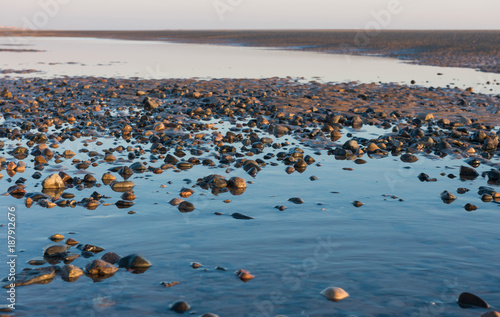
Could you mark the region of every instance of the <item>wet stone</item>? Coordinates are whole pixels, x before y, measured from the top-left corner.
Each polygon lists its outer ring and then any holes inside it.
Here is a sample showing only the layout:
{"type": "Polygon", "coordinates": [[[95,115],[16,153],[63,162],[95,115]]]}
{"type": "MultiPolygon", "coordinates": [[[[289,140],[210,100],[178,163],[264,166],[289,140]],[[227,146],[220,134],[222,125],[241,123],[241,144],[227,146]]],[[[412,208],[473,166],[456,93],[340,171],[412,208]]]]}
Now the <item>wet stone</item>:
{"type": "Polygon", "coordinates": [[[115,273],[118,269],[118,268],[110,263],[107,262],[102,260],[93,260],[87,264],[85,268],[88,274],[93,275],[110,275],[115,273]]]}
{"type": "Polygon", "coordinates": [[[140,268],[148,268],[152,265],[151,264],[148,260],[141,255],[137,254],[132,254],[124,257],[120,259],[118,263],[119,267],[123,267],[131,269],[140,268]]]}
{"type": "Polygon", "coordinates": [[[490,306],[484,300],[477,296],[473,294],[466,292],[462,292],[464,293],[461,293],[458,299],[458,303],[461,308],[473,308],[477,307],[482,308],[489,308],[490,306]]]}
{"type": "Polygon", "coordinates": [[[171,310],[178,313],[183,313],[189,311],[191,308],[189,304],[183,301],[180,301],[176,302],[171,305],[170,306],[170,310],[171,310]]]}
{"type": "Polygon", "coordinates": [[[57,267],[52,266],[48,267],[45,267],[33,269],[23,269],[20,273],[16,274],[16,280],[12,281],[4,282],[3,288],[9,288],[11,283],[15,284],[17,286],[29,285],[34,284],[45,284],[51,282],[55,275],[57,267]]]}
{"type": "Polygon", "coordinates": [[[305,202],[299,197],[293,197],[287,200],[295,204],[302,204],[305,202]]]}

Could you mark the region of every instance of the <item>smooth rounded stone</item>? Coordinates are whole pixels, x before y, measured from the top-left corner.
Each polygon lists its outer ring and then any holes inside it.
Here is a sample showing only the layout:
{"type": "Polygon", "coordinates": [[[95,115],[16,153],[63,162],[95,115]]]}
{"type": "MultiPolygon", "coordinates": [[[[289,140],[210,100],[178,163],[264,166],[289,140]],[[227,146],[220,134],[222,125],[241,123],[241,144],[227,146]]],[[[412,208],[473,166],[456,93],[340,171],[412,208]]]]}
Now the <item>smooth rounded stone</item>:
{"type": "Polygon", "coordinates": [[[484,308],[490,308],[489,304],[487,304],[484,300],[477,296],[473,294],[466,292],[462,292],[464,293],[461,293],[458,299],[458,303],[461,308],[473,308],[477,307],[484,308]]]}
{"type": "Polygon", "coordinates": [[[230,215],[232,216],[232,217],[236,219],[246,220],[250,220],[255,218],[239,213],[234,213],[230,215]]]}
{"type": "Polygon", "coordinates": [[[118,266],[127,268],[131,269],[136,268],[149,268],[151,265],[151,263],[141,255],[137,254],[132,254],[121,258],[118,262],[118,266]]]}
{"type": "Polygon", "coordinates": [[[417,177],[421,182],[428,181],[430,177],[429,176],[429,175],[424,173],[420,173],[417,177]]]}
{"type": "Polygon", "coordinates": [[[243,269],[240,269],[234,274],[238,277],[244,282],[246,282],[256,277],[250,273],[250,272],[243,269]]]}
{"type": "Polygon", "coordinates": [[[295,204],[302,204],[305,202],[299,197],[293,197],[287,200],[295,204]]]}
{"type": "Polygon", "coordinates": [[[189,304],[183,301],[179,301],[170,305],[170,310],[171,310],[178,313],[183,313],[189,311],[191,308],[189,304]]]}
{"type": "Polygon", "coordinates": [[[93,275],[110,275],[115,273],[118,269],[117,267],[110,263],[103,260],[98,259],[92,261],[87,264],[85,268],[88,274],[93,275]]]}
{"type": "Polygon", "coordinates": [[[62,257],[66,255],[68,249],[68,245],[64,244],[58,244],[56,245],[51,245],[45,248],[44,252],[44,256],[49,257],[62,257]]]}
{"type": "Polygon", "coordinates": [[[228,180],[227,185],[228,187],[233,188],[245,188],[247,187],[247,183],[243,178],[237,177],[232,177],[228,180]]]}
{"type": "Polygon", "coordinates": [[[188,162],[181,162],[177,164],[177,166],[180,170],[184,170],[191,169],[193,166],[193,164],[188,162]]]}
{"type": "Polygon", "coordinates": [[[68,264],[70,265],[64,265],[61,270],[60,273],[63,280],[72,282],[77,280],[80,276],[84,274],[83,270],[78,267],[74,265],[68,264]]]}
{"type": "Polygon", "coordinates": [[[319,179],[318,177],[313,175],[314,176],[310,176],[309,178],[311,181],[315,181],[319,179]]]}
{"type": "Polygon", "coordinates": [[[349,294],[343,289],[339,287],[328,287],[321,292],[321,296],[322,295],[329,300],[337,302],[349,297],[349,294]]]}
{"type": "Polygon", "coordinates": [[[441,198],[443,201],[444,202],[448,204],[454,201],[457,197],[455,196],[451,193],[445,190],[441,194],[441,198]]]}
{"type": "Polygon", "coordinates": [[[197,269],[201,267],[202,267],[204,266],[200,263],[196,262],[192,262],[191,265],[191,266],[193,269],[197,269]]]}
{"type": "Polygon", "coordinates": [[[174,198],[170,200],[169,203],[170,205],[175,206],[176,206],[182,203],[183,201],[184,203],[184,200],[180,198],[174,198]]]}
{"type": "Polygon", "coordinates": [[[104,156],[104,161],[108,162],[112,162],[116,160],[116,157],[113,155],[109,153],[104,156]]]}
{"type": "Polygon", "coordinates": [[[424,122],[428,122],[429,121],[434,120],[434,117],[432,113],[421,113],[417,115],[417,118],[424,122]]]}
{"type": "Polygon", "coordinates": [[[342,147],[344,149],[354,151],[358,150],[360,148],[358,142],[355,140],[347,140],[342,147]]]}
{"type": "Polygon", "coordinates": [[[107,252],[100,258],[103,260],[109,263],[114,264],[118,263],[121,258],[120,256],[113,252],[107,252]]]}
{"type": "Polygon", "coordinates": [[[295,168],[291,166],[287,166],[289,167],[286,167],[285,171],[287,174],[291,174],[295,172],[295,168]]]}
{"type": "Polygon", "coordinates": [[[220,316],[212,313],[206,313],[200,316],[201,317],[218,317],[220,316]]]}
{"type": "Polygon", "coordinates": [[[478,207],[470,203],[467,203],[464,207],[466,211],[474,211],[478,209],[478,207]]]}
{"type": "Polygon", "coordinates": [[[182,201],[178,206],[178,210],[181,212],[191,212],[195,210],[195,208],[193,204],[189,202],[185,201],[182,201]]]}
{"type": "Polygon", "coordinates": [[[66,187],[62,179],[59,175],[60,174],[53,174],[48,177],[42,182],[42,187],[45,189],[58,189],[66,187]]]}
{"type": "Polygon", "coordinates": [[[19,286],[35,284],[46,284],[50,282],[54,277],[56,273],[56,267],[52,266],[48,267],[44,267],[33,269],[27,269],[23,270],[19,273],[16,274],[16,281],[9,281],[1,287],[5,288],[10,288],[10,284],[14,284],[16,287],[19,286]]]}
{"type": "Polygon", "coordinates": [[[485,194],[481,196],[481,200],[484,202],[490,202],[494,199],[493,198],[492,196],[488,194],[485,194]]]}
{"type": "Polygon", "coordinates": [[[83,179],[83,182],[88,183],[95,183],[97,182],[96,178],[92,175],[90,174],[86,174],[83,179]]]}
{"type": "Polygon", "coordinates": [[[401,155],[400,158],[401,161],[407,163],[413,163],[418,161],[418,157],[414,155],[406,153],[406,154],[401,155]]]}
{"type": "Polygon", "coordinates": [[[109,173],[105,173],[104,175],[103,173],[102,179],[101,177],[102,182],[106,185],[110,184],[116,180],[116,177],[113,175],[109,173]]]}
{"type": "Polygon", "coordinates": [[[491,311],[486,313],[485,313],[480,316],[482,317],[500,317],[500,313],[496,311],[491,311]]]}
{"type": "Polygon", "coordinates": [[[62,241],[65,237],[63,235],[59,234],[55,234],[50,237],[48,238],[51,240],[55,242],[57,242],[62,241]]]}
{"type": "Polygon", "coordinates": [[[353,206],[358,207],[360,207],[364,205],[362,202],[355,200],[357,201],[353,201],[353,206]]]}
{"type": "Polygon", "coordinates": [[[353,161],[355,162],[354,163],[359,165],[367,163],[366,160],[361,159],[357,159],[353,161]]]}
{"type": "Polygon", "coordinates": [[[136,197],[133,191],[128,191],[124,193],[123,193],[121,197],[123,200],[127,200],[130,201],[135,200],[136,197]]]}
{"type": "Polygon", "coordinates": [[[133,201],[121,200],[120,200],[115,203],[115,204],[118,208],[122,209],[131,207],[135,204],[134,203],[133,201]]]}
{"type": "Polygon", "coordinates": [[[75,195],[71,193],[63,193],[61,196],[61,198],[66,199],[71,199],[75,197],[75,195]]]}
{"type": "Polygon", "coordinates": [[[111,185],[112,190],[116,192],[126,192],[132,190],[135,185],[135,183],[131,181],[119,181],[121,182],[116,182],[111,185]]]}
{"type": "Polygon", "coordinates": [[[479,176],[479,174],[474,168],[465,166],[460,166],[460,170],[459,175],[461,179],[473,180],[479,176]]]}

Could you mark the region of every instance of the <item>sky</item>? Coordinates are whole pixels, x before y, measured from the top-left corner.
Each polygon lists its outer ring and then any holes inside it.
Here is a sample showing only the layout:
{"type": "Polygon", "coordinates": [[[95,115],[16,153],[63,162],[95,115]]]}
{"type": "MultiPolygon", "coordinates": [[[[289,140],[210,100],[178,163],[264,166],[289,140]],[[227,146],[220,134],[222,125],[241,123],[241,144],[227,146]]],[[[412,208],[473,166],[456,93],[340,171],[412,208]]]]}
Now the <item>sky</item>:
{"type": "Polygon", "coordinates": [[[183,29],[495,29],[500,30],[500,0],[139,0],[0,0],[0,25],[32,29],[67,30],[126,30],[183,29]]]}

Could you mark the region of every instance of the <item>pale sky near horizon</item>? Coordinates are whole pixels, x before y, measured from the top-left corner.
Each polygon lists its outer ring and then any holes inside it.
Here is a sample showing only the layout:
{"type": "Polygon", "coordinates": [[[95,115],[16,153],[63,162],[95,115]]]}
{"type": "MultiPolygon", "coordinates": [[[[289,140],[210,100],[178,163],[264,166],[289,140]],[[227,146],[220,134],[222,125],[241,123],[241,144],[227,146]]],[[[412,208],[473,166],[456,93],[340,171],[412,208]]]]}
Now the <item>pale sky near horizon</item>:
{"type": "Polygon", "coordinates": [[[116,0],[0,0],[0,25],[33,29],[106,30],[196,29],[377,29],[500,29],[500,0],[303,0],[116,0]]]}

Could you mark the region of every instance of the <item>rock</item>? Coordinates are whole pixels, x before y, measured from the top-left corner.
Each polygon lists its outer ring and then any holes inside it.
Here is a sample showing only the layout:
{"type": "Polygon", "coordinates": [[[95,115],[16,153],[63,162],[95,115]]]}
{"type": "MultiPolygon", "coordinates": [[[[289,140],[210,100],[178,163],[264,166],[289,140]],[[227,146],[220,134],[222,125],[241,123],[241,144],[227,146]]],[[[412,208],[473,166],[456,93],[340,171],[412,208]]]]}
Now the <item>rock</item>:
{"type": "Polygon", "coordinates": [[[131,181],[123,181],[119,182],[116,182],[111,185],[112,190],[116,192],[126,192],[132,190],[135,185],[135,183],[131,181]]]}
{"type": "Polygon", "coordinates": [[[321,292],[321,296],[322,295],[329,300],[337,302],[349,297],[349,295],[344,289],[337,287],[328,287],[321,292]]]}
{"type": "Polygon", "coordinates": [[[44,256],[49,257],[63,257],[66,255],[68,248],[69,247],[65,244],[57,244],[55,245],[51,245],[45,248],[44,252],[44,256]]]}
{"type": "Polygon", "coordinates": [[[192,261],[191,266],[193,269],[197,269],[201,267],[203,267],[203,265],[197,262],[193,262],[192,261]]]}
{"type": "Polygon", "coordinates": [[[441,198],[443,201],[444,202],[448,204],[454,201],[457,197],[450,193],[451,192],[445,191],[441,193],[441,198]]]}
{"type": "Polygon", "coordinates": [[[206,313],[200,316],[203,317],[218,317],[220,316],[212,313],[206,313]]]}
{"type": "Polygon", "coordinates": [[[63,240],[64,238],[64,236],[60,234],[55,234],[53,235],[52,235],[49,239],[55,242],[58,242],[63,240]]]}
{"type": "Polygon", "coordinates": [[[305,202],[299,197],[294,197],[287,200],[295,204],[302,204],[305,202]]]}
{"type": "Polygon", "coordinates": [[[116,177],[109,173],[105,173],[104,175],[103,173],[102,179],[101,177],[102,182],[106,185],[110,184],[117,179],[116,178],[116,177]]]}
{"type": "Polygon", "coordinates": [[[151,263],[141,255],[137,254],[132,254],[121,258],[118,262],[118,266],[120,267],[124,267],[129,269],[142,268],[149,268],[151,265],[151,263]]]}
{"type": "Polygon", "coordinates": [[[247,183],[246,182],[243,178],[237,177],[232,177],[228,180],[227,185],[228,187],[233,188],[245,188],[247,187],[247,183]]]}
{"type": "Polygon", "coordinates": [[[429,121],[434,120],[434,117],[432,113],[421,113],[419,114],[418,114],[417,118],[424,122],[428,122],[429,121]]]}
{"type": "Polygon", "coordinates": [[[461,293],[458,299],[458,303],[461,308],[473,308],[477,307],[484,308],[488,308],[490,307],[484,300],[477,296],[473,294],[466,292],[462,292],[464,293],[461,293]]]}
{"type": "Polygon", "coordinates": [[[231,216],[236,219],[247,220],[255,219],[253,217],[247,216],[243,214],[239,213],[233,213],[231,216]]]}
{"type": "Polygon", "coordinates": [[[358,201],[353,201],[353,206],[358,207],[360,207],[364,205],[362,202],[358,201]]]}
{"type": "Polygon", "coordinates": [[[27,263],[31,265],[37,266],[46,264],[48,262],[46,261],[42,258],[36,258],[29,260],[27,263]]]}
{"type": "Polygon", "coordinates": [[[348,150],[355,151],[359,149],[359,145],[357,141],[355,140],[350,140],[346,142],[345,142],[342,148],[348,150]]]}
{"type": "Polygon", "coordinates": [[[460,172],[459,174],[461,179],[472,180],[478,177],[479,175],[479,174],[474,168],[465,166],[461,166],[460,168],[460,172]]]}
{"type": "Polygon", "coordinates": [[[66,244],[71,246],[79,244],[79,242],[71,238],[68,238],[65,242],[66,244]]]}
{"type": "Polygon", "coordinates": [[[81,256],[78,254],[72,253],[68,253],[63,259],[64,263],[67,264],[68,264],[74,261],[75,260],[81,256]]]}
{"type": "Polygon", "coordinates": [[[241,269],[235,273],[242,281],[246,282],[256,277],[249,273],[251,272],[241,269]]]}
{"type": "Polygon", "coordinates": [[[165,287],[168,288],[172,287],[180,283],[178,281],[174,281],[170,282],[162,281],[160,284],[165,287]]]}
{"type": "Polygon", "coordinates": [[[195,210],[195,208],[193,204],[189,202],[185,201],[182,201],[178,206],[178,210],[181,212],[191,212],[195,210]]]}
{"type": "Polygon", "coordinates": [[[418,161],[418,157],[414,156],[416,155],[408,154],[409,153],[401,155],[400,159],[402,162],[409,163],[413,163],[418,161]]]}
{"type": "Polygon", "coordinates": [[[91,252],[96,254],[101,252],[105,250],[105,249],[94,245],[86,244],[82,246],[81,249],[83,251],[91,252]]]}
{"type": "Polygon", "coordinates": [[[113,252],[108,252],[103,255],[102,255],[101,259],[109,263],[114,264],[118,263],[121,258],[120,256],[113,252]]]}
{"type": "Polygon", "coordinates": [[[93,275],[110,275],[115,273],[118,269],[116,266],[103,260],[98,259],[88,263],[85,268],[88,274],[93,275]]]}
{"type": "Polygon", "coordinates": [[[3,288],[10,288],[10,283],[15,284],[16,287],[19,286],[34,284],[46,284],[52,281],[56,273],[56,267],[51,266],[49,267],[45,267],[34,269],[24,269],[19,273],[14,276],[16,277],[15,281],[9,281],[3,285],[3,288]]]}
{"type": "Polygon", "coordinates": [[[466,211],[474,211],[478,209],[478,207],[470,203],[467,203],[464,207],[466,211]]]}
{"type": "Polygon", "coordinates": [[[183,313],[189,311],[191,308],[188,303],[187,303],[183,301],[178,301],[171,305],[170,306],[170,310],[171,310],[178,313],[183,313]]]}
{"type": "Polygon", "coordinates": [[[57,189],[64,188],[65,186],[64,182],[58,174],[52,174],[52,175],[46,178],[42,183],[42,187],[45,189],[57,189]]]}
{"type": "Polygon", "coordinates": [[[155,109],[161,105],[161,101],[160,103],[159,101],[149,97],[145,97],[142,102],[145,109],[147,110],[151,110],[155,109]]]}
{"type": "Polygon", "coordinates": [[[429,175],[428,175],[424,173],[420,173],[418,176],[418,178],[421,182],[428,181],[429,179],[429,175]]]}
{"type": "Polygon", "coordinates": [[[170,205],[175,206],[179,205],[180,203],[184,202],[184,200],[180,198],[174,198],[170,200],[169,203],[170,205]]]}
{"type": "Polygon", "coordinates": [[[66,265],[62,267],[61,272],[61,276],[63,280],[72,282],[77,280],[82,274],[83,276],[83,270],[82,270],[78,267],[74,265],[66,265]]]}

